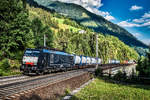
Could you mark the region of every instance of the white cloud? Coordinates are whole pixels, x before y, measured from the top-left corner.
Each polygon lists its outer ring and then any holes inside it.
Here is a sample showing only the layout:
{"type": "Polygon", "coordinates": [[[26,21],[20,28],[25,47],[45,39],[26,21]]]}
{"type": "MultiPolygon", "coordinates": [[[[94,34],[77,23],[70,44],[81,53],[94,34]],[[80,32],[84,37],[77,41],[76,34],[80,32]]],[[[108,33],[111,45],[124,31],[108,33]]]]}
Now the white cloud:
{"type": "Polygon", "coordinates": [[[115,20],[115,18],[113,16],[109,15],[108,15],[104,17],[105,19],[110,20],[115,20]]]}
{"type": "Polygon", "coordinates": [[[108,12],[100,11],[98,10],[97,14],[102,16],[106,19],[110,21],[111,20],[115,20],[115,18],[108,12]]]}
{"type": "Polygon", "coordinates": [[[117,24],[123,27],[143,27],[148,26],[149,27],[150,26],[150,22],[146,22],[141,24],[134,23],[126,21],[122,21],[117,24]]]}
{"type": "Polygon", "coordinates": [[[150,18],[150,12],[146,13],[141,17],[146,18],[150,18]]]}
{"type": "Polygon", "coordinates": [[[133,33],[134,36],[138,38],[142,36],[142,34],[138,33],[133,33]]]}
{"type": "Polygon", "coordinates": [[[104,17],[105,19],[110,20],[114,20],[116,19],[112,16],[111,16],[109,12],[99,11],[98,7],[99,9],[103,4],[100,2],[103,0],[52,0],[55,1],[59,1],[69,3],[74,3],[80,5],[89,11],[98,15],[100,15],[104,17]]]}
{"type": "Polygon", "coordinates": [[[135,10],[139,10],[144,8],[143,7],[135,5],[133,5],[130,9],[131,11],[135,10]]]}
{"type": "Polygon", "coordinates": [[[85,9],[87,9],[87,10],[98,15],[100,15],[104,17],[106,19],[110,21],[111,20],[115,20],[115,18],[108,12],[100,11],[96,8],[91,8],[89,7],[85,9]]]}
{"type": "Polygon", "coordinates": [[[133,19],[133,22],[138,23],[143,23],[144,21],[144,19],[133,19]]]}
{"type": "Polygon", "coordinates": [[[133,23],[127,21],[124,21],[120,22],[117,24],[123,27],[139,27],[141,25],[133,23]]]}
{"type": "Polygon", "coordinates": [[[144,39],[142,40],[141,41],[148,45],[150,45],[150,39],[144,39]]]}
{"type": "Polygon", "coordinates": [[[86,8],[90,7],[91,9],[91,7],[94,8],[98,8],[102,6],[103,4],[102,5],[101,0],[52,0],[55,1],[59,1],[69,3],[74,3],[82,6],[86,8]]]}
{"type": "Polygon", "coordinates": [[[146,22],[140,26],[150,26],[150,21],[148,22],[146,22]]]}
{"type": "Polygon", "coordinates": [[[142,16],[142,17],[138,19],[128,20],[119,22],[118,25],[125,27],[146,27],[150,28],[150,12],[146,13],[142,16]]]}
{"type": "Polygon", "coordinates": [[[104,16],[109,15],[110,15],[109,12],[99,11],[99,14],[104,16]]]}

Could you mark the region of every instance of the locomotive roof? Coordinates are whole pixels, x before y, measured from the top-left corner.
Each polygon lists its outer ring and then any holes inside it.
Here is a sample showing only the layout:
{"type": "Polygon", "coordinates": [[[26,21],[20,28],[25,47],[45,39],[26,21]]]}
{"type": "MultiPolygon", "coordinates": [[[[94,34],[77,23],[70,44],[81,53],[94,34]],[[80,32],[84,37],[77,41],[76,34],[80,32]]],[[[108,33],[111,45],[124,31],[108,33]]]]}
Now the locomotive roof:
{"type": "Polygon", "coordinates": [[[71,56],[73,55],[63,52],[51,50],[43,49],[43,52],[46,53],[50,53],[62,55],[71,56]]]}
{"type": "Polygon", "coordinates": [[[51,53],[56,54],[69,56],[74,56],[72,54],[64,53],[66,52],[52,50],[44,49],[32,49],[28,48],[28,50],[27,48],[25,52],[34,51],[41,51],[45,53],[51,53]]]}

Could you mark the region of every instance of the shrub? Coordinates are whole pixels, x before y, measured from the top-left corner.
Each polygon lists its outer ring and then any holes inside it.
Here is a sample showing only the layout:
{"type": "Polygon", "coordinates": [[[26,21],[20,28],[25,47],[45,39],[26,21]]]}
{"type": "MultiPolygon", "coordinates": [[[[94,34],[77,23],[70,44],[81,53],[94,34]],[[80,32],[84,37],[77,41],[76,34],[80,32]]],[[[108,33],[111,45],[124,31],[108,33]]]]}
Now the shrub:
{"type": "Polygon", "coordinates": [[[4,70],[0,69],[0,76],[3,76],[3,71],[4,70]]]}
{"type": "Polygon", "coordinates": [[[0,49],[0,59],[1,61],[3,57],[3,53],[0,49]]]}
{"type": "Polygon", "coordinates": [[[0,63],[0,69],[7,72],[8,71],[10,70],[10,64],[8,59],[3,59],[0,63]]]}
{"type": "Polygon", "coordinates": [[[71,91],[68,87],[65,91],[65,95],[67,95],[71,93],[71,91]]]}
{"type": "Polygon", "coordinates": [[[20,68],[21,64],[19,60],[11,60],[9,61],[11,66],[11,70],[16,70],[20,68]]]}
{"type": "Polygon", "coordinates": [[[117,71],[119,72],[115,75],[114,76],[113,78],[116,80],[121,81],[125,81],[127,78],[126,72],[117,71]]]}
{"type": "Polygon", "coordinates": [[[147,53],[147,55],[144,59],[144,57],[142,57],[138,60],[138,64],[136,68],[136,69],[139,73],[139,76],[146,77],[150,77],[150,53],[147,53]]]}
{"type": "Polygon", "coordinates": [[[95,75],[98,76],[102,76],[103,74],[103,72],[101,68],[99,68],[95,70],[95,75]]]}

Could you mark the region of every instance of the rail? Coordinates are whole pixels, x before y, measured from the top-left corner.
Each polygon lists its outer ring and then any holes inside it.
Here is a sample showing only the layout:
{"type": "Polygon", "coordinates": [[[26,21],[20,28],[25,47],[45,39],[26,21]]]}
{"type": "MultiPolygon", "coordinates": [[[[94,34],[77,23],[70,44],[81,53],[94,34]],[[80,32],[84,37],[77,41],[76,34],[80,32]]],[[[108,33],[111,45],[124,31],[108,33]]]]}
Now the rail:
{"type": "Polygon", "coordinates": [[[89,70],[90,72],[90,69],[81,69],[79,70],[75,70],[66,72],[59,74],[61,73],[50,75],[52,74],[48,75],[39,77],[39,78],[27,80],[26,81],[18,82],[7,85],[1,85],[0,88],[0,100],[3,99],[7,99],[11,97],[12,95],[17,94],[18,94],[25,91],[32,90],[42,87],[46,86],[53,83],[61,81],[72,78],[73,77],[79,76],[83,74],[88,73],[89,70]]]}

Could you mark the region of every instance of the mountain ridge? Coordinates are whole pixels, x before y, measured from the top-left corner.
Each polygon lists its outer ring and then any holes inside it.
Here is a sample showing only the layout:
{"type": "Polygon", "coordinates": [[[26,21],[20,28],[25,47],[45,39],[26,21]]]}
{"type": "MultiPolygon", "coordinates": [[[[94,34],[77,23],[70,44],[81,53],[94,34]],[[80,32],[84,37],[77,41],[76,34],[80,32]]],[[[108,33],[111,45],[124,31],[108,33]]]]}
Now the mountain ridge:
{"type": "Polygon", "coordinates": [[[45,0],[27,0],[30,5],[38,7],[43,8],[50,11],[59,13],[68,17],[76,21],[82,25],[92,29],[97,32],[101,32],[100,33],[112,35],[117,37],[125,43],[130,46],[133,46],[147,48],[147,45],[146,45],[140,41],[136,38],[130,33],[125,29],[119,26],[118,25],[106,20],[106,19],[101,16],[95,14],[88,11],[83,7],[82,6],[71,3],[65,3],[57,1],[45,0]]]}

